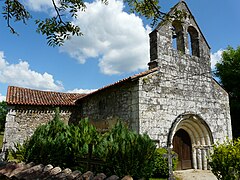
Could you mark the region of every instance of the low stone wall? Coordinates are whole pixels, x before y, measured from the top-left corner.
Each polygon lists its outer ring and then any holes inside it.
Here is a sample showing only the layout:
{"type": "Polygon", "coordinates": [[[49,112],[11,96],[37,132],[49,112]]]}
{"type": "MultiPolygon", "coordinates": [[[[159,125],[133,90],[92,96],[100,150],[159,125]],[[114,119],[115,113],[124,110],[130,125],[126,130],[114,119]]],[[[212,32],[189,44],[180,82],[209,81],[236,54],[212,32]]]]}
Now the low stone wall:
{"type": "MultiPolygon", "coordinates": [[[[57,107],[51,106],[31,106],[17,105],[15,106],[9,106],[9,109],[6,120],[4,136],[3,145],[3,150],[2,148],[3,153],[6,149],[12,148],[14,147],[14,143],[22,143],[33,134],[36,129],[39,125],[41,125],[45,124],[53,119],[55,114],[55,108],[57,107]]],[[[77,116],[77,107],[67,106],[65,107],[60,107],[60,115],[61,119],[65,124],[72,123],[76,123],[77,120],[80,120],[80,117],[77,116]]]]}
{"type": "Polygon", "coordinates": [[[57,180],[133,180],[133,178],[129,176],[124,176],[126,177],[120,178],[115,175],[108,177],[103,173],[94,174],[93,172],[89,171],[86,172],[82,174],[80,171],[71,171],[71,169],[67,168],[63,170],[59,167],[54,167],[51,165],[47,165],[45,166],[41,164],[37,165],[34,165],[34,163],[27,163],[29,164],[21,163],[17,163],[19,164],[12,162],[8,163],[2,162],[0,166],[0,179],[3,180],[8,180],[12,179],[17,180],[34,180],[41,179],[48,180],[52,179],[57,180]]]}

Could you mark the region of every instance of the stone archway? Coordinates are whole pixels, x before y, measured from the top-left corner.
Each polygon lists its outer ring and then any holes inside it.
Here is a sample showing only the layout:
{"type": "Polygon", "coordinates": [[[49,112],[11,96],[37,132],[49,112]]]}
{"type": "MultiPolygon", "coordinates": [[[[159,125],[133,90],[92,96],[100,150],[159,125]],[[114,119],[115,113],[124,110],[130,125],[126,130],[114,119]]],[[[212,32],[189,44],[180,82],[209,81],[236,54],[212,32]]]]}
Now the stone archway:
{"type": "Polygon", "coordinates": [[[209,127],[205,121],[198,115],[192,114],[184,114],[179,116],[178,116],[172,125],[172,126],[169,133],[168,140],[168,147],[173,147],[173,143],[174,137],[179,130],[183,130],[184,131],[189,135],[191,142],[191,163],[193,168],[196,169],[202,169],[206,170],[208,169],[207,158],[208,155],[213,142],[212,134],[209,127]]]}

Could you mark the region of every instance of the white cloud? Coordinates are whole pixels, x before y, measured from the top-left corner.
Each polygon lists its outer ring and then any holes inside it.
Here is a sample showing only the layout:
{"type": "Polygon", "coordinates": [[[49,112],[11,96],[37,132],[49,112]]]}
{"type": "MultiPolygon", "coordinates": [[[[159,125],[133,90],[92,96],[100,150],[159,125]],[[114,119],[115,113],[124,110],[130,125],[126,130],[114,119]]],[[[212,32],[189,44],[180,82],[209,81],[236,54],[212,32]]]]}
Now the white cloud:
{"type": "Polygon", "coordinates": [[[213,53],[211,53],[211,68],[213,71],[216,67],[215,68],[216,63],[221,61],[222,56],[222,52],[225,51],[223,49],[219,49],[217,52],[213,53]]]}
{"type": "Polygon", "coordinates": [[[6,96],[3,96],[0,92],[0,102],[5,101],[6,101],[6,96]]]}
{"type": "Polygon", "coordinates": [[[0,83],[6,83],[10,85],[20,86],[25,87],[41,89],[46,90],[62,90],[63,86],[61,82],[58,82],[60,81],[55,82],[53,76],[49,74],[46,72],[42,74],[41,74],[30,69],[29,63],[25,61],[21,61],[17,64],[10,64],[6,61],[4,57],[4,53],[0,51],[0,83]]]}
{"type": "Polygon", "coordinates": [[[94,91],[96,91],[96,89],[76,89],[67,91],[69,93],[75,93],[86,94],[90,93],[94,91]]]}
{"type": "Polygon", "coordinates": [[[45,12],[50,9],[53,8],[52,1],[50,0],[24,0],[24,4],[29,8],[34,11],[43,11],[45,12]]]}
{"type": "Polygon", "coordinates": [[[78,18],[74,20],[74,24],[79,25],[84,35],[81,37],[72,37],[69,41],[65,42],[64,46],[60,48],[60,52],[67,52],[72,57],[76,59],[81,63],[85,63],[87,59],[96,58],[99,60],[99,66],[102,73],[111,75],[112,74],[119,74],[125,72],[132,72],[141,69],[146,69],[149,58],[149,44],[148,35],[150,31],[149,27],[145,28],[141,19],[133,14],[128,14],[123,11],[124,6],[122,1],[118,0],[109,0],[109,4],[107,6],[99,1],[95,1],[92,3],[87,3],[87,7],[86,12],[82,12],[78,13],[78,18]]]}

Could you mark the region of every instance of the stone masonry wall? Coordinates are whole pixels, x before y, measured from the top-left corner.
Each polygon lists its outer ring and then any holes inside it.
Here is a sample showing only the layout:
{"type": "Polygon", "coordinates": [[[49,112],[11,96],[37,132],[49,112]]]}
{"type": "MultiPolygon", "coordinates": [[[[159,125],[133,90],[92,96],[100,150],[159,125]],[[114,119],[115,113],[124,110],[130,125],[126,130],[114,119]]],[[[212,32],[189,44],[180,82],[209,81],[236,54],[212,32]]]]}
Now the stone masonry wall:
{"type": "Polygon", "coordinates": [[[134,130],[138,132],[139,127],[138,126],[138,87],[137,82],[126,82],[123,84],[116,85],[113,87],[108,88],[97,93],[89,96],[85,99],[79,101],[79,107],[81,114],[83,118],[87,117],[91,123],[95,125],[99,129],[106,130],[117,122],[117,120],[121,120],[125,122],[134,130]]]}
{"type": "MultiPolygon", "coordinates": [[[[9,109],[6,121],[5,128],[4,137],[3,144],[4,142],[3,150],[4,152],[4,149],[8,149],[9,147],[13,147],[16,142],[22,143],[29,137],[33,134],[36,128],[40,125],[45,124],[54,118],[55,112],[55,107],[45,106],[22,106],[18,105],[20,106],[10,106],[9,109]]],[[[61,107],[60,110],[60,116],[62,120],[66,123],[72,123],[77,120],[76,119],[77,115],[76,116],[76,111],[77,110],[72,107],[61,107]]]]}
{"type": "MultiPolygon", "coordinates": [[[[232,135],[230,114],[228,94],[222,89],[220,85],[212,79],[210,60],[210,48],[200,29],[185,2],[181,1],[175,7],[170,10],[170,15],[174,14],[175,10],[181,10],[186,15],[180,20],[167,21],[160,23],[156,29],[150,34],[150,59],[149,68],[159,67],[159,71],[139,79],[139,107],[140,113],[139,117],[140,125],[140,133],[148,132],[152,139],[159,140],[161,146],[167,146],[168,135],[174,122],[180,115],[187,114],[194,114],[203,119],[209,127],[211,132],[214,143],[218,141],[222,142],[227,136],[231,139],[232,135]],[[172,44],[176,41],[176,47],[172,44]]],[[[201,137],[204,138],[204,133],[201,137]]]]}
{"type": "Polygon", "coordinates": [[[200,115],[210,128],[214,141],[215,142],[224,140],[227,136],[231,138],[231,125],[228,95],[211,77],[210,73],[205,72],[201,65],[201,59],[196,57],[192,57],[189,55],[183,55],[174,51],[173,57],[166,56],[158,62],[160,66],[158,72],[153,73],[140,79],[139,84],[139,108],[140,112],[139,116],[140,126],[140,133],[147,132],[152,139],[159,140],[162,147],[167,145],[168,132],[169,133],[172,125],[178,116],[185,113],[200,115]]]}

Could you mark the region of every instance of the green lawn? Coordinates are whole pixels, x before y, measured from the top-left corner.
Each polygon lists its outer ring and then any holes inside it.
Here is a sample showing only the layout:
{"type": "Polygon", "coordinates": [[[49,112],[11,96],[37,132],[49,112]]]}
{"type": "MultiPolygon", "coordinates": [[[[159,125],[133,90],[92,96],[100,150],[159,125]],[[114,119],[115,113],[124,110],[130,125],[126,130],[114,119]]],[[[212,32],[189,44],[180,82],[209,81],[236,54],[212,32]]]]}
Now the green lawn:
{"type": "Polygon", "coordinates": [[[3,140],[3,138],[4,132],[0,132],[0,150],[2,148],[3,140]]]}

